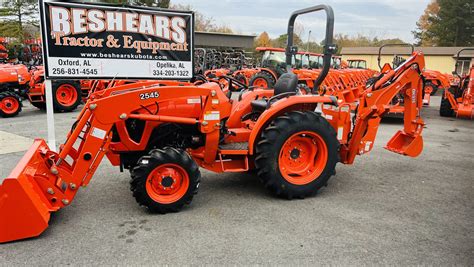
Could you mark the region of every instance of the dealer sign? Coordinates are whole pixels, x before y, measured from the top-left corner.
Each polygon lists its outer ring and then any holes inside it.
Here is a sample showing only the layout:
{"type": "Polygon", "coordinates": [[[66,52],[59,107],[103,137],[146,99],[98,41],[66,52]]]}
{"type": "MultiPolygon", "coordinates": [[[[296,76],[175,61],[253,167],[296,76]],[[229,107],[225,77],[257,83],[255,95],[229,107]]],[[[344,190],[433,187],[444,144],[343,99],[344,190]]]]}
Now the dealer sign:
{"type": "Polygon", "coordinates": [[[127,6],[117,6],[44,0],[40,1],[41,23],[46,78],[51,79],[189,79],[193,77],[193,58],[194,16],[192,12],[173,11],[127,6]]]}

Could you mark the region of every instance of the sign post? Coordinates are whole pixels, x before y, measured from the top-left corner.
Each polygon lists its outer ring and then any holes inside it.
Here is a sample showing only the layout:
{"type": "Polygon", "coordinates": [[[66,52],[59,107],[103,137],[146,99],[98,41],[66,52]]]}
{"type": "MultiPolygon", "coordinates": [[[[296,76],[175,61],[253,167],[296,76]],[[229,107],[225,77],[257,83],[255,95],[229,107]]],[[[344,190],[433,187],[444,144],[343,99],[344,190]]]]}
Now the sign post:
{"type": "Polygon", "coordinates": [[[51,150],[57,152],[56,139],[55,132],[54,111],[53,99],[52,88],[52,81],[48,79],[44,80],[45,86],[46,101],[47,113],[47,119],[48,141],[48,145],[51,150]]]}
{"type": "Polygon", "coordinates": [[[118,79],[127,80],[152,80],[157,79],[170,80],[188,80],[193,77],[194,65],[194,12],[176,11],[141,7],[86,3],[80,3],[68,1],[40,0],[41,29],[43,44],[44,68],[47,109],[48,136],[49,144],[52,150],[56,150],[56,144],[54,128],[54,115],[52,81],[61,79],[76,80],[118,79]]]}

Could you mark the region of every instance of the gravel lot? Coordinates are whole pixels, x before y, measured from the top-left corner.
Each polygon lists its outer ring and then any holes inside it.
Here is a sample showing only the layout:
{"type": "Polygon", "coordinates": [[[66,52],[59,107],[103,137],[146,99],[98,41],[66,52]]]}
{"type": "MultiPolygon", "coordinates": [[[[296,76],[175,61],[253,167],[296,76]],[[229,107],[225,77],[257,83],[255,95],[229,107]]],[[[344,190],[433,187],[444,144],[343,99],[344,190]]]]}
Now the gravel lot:
{"type": "MultiPolygon", "coordinates": [[[[433,97],[431,107],[424,109],[424,118],[427,124],[424,134],[425,146],[423,154],[415,159],[401,156],[384,150],[383,146],[402,125],[400,121],[394,120],[383,121],[375,147],[371,154],[357,158],[354,166],[337,165],[337,174],[317,196],[303,200],[286,201],[271,197],[253,176],[240,174],[216,174],[202,170],[203,180],[198,194],[191,205],[180,213],[163,215],[151,215],[137,205],[129,189],[129,174],[113,167],[105,159],[87,188],[82,188],[73,203],[53,216],[48,230],[38,238],[0,245],[0,265],[89,265],[214,264],[218,265],[243,264],[259,264],[308,265],[312,264],[375,265],[472,265],[474,261],[474,121],[438,117],[440,97],[433,97]]],[[[0,119],[0,130],[27,138],[46,138],[46,114],[28,105],[18,118],[0,119]]],[[[25,152],[2,153],[0,149],[0,181],[8,174],[25,152]]],[[[77,113],[56,114],[58,140],[62,142],[77,113]]],[[[0,147],[7,146],[8,140],[0,138],[0,147]]]]}

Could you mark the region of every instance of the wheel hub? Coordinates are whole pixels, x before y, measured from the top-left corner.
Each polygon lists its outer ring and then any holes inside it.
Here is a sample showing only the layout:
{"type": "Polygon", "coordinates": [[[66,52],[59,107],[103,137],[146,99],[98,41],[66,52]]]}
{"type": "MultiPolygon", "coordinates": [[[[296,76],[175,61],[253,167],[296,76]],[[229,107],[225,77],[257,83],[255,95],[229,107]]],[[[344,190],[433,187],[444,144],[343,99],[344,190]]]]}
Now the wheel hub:
{"type": "Polygon", "coordinates": [[[166,204],[174,202],[180,199],[186,192],[189,186],[189,177],[187,173],[181,166],[174,164],[164,164],[155,168],[149,175],[147,179],[146,188],[147,192],[151,198],[160,203],[166,204]]]}
{"type": "Polygon", "coordinates": [[[301,185],[307,184],[318,178],[323,171],[327,160],[327,147],[321,136],[313,132],[304,132],[306,131],[294,134],[286,140],[281,149],[278,161],[280,172],[284,178],[292,184],[301,185]]]}
{"type": "Polygon", "coordinates": [[[161,185],[165,188],[168,188],[172,186],[174,182],[173,178],[170,176],[167,176],[163,177],[161,181],[161,185]]]}
{"type": "Polygon", "coordinates": [[[296,148],[295,148],[290,152],[290,156],[292,159],[296,159],[300,157],[300,150],[299,150],[296,148]]]}

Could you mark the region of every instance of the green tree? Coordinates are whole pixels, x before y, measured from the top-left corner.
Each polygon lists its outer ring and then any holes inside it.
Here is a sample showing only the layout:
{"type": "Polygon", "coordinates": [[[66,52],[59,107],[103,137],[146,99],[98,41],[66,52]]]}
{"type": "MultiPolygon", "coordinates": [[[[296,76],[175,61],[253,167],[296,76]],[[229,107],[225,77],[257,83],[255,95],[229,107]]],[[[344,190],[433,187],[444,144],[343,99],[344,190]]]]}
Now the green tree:
{"type": "Polygon", "coordinates": [[[428,5],[424,12],[424,13],[416,24],[417,28],[413,33],[416,41],[417,41],[416,45],[421,46],[434,46],[437,42],[435,36],[431,36],[428,30],[432,27],[434,18],[437,18],[440,8],[438,2],[434,0],[428,5]]]}
{"type": "Polygon", "coordinates": [[[471,0],[438,0],[434,1],[440,6],[438,12],[425,12],[420,19],[417,25],[417,30],[413,32],[415,37],[420,44],[443,46],[470,46],[474,45],[474,2],[471,0]]]}
{"type": "Polygon", "coordinates": [[[2,1],[0,8],[0,36],[16,37],[20,42],[26,38],[25,34],[27,33],[26,28],[28,25],[38,27],[38,2],[35,0],[11,0],[7,1],[2,1]]]}

